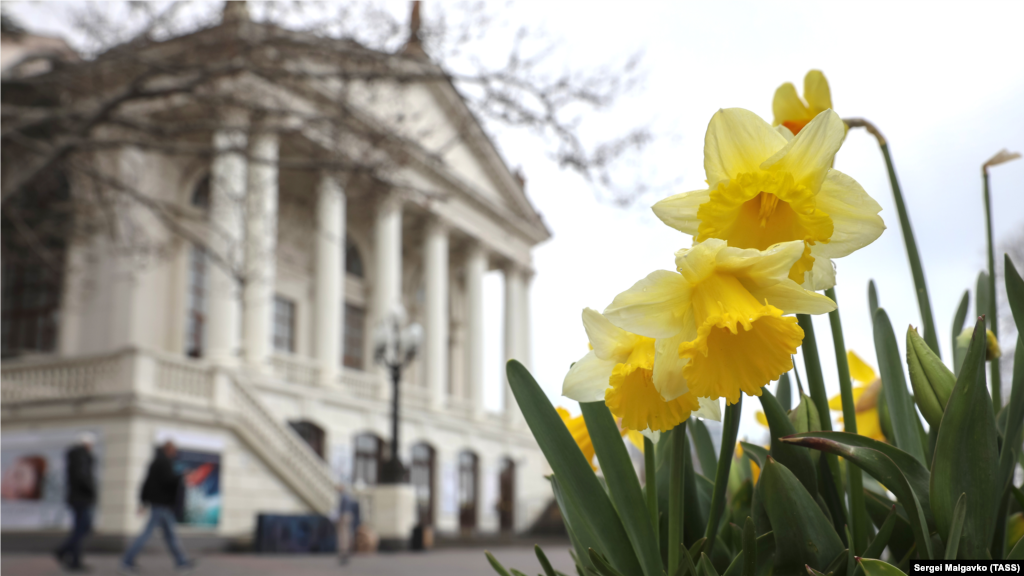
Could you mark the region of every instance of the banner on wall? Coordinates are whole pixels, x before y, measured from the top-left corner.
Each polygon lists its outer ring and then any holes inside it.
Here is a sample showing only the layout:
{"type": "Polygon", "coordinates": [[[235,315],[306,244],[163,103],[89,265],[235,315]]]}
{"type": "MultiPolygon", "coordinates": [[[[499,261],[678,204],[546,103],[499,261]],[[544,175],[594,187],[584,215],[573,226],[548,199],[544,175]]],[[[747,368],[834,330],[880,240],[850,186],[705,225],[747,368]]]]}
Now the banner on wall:
{"type": "Polygon", "coordinates": [[[95,474],[98,488],[102,486],[101,466],[103,446],[102,437],[97,430],[85,428],[3,432],[0,443],[0,529],[11,530],[64,529],[70,528],[70,515],[65,502],[66,490],[65,456],[68,449],[77,443],[81,432],[93,432],[97,439],[93,449],[95,474]]]}
{"type": "Polygon", "coordinates": [[[214,527],[218,525],[221,509],[220,474],[220,454],[184,449],[178,449],[175,466],[178,473],[182,475],[182,487],[175,510],[176,519],[180,523],[196,526],[214,527]]]}

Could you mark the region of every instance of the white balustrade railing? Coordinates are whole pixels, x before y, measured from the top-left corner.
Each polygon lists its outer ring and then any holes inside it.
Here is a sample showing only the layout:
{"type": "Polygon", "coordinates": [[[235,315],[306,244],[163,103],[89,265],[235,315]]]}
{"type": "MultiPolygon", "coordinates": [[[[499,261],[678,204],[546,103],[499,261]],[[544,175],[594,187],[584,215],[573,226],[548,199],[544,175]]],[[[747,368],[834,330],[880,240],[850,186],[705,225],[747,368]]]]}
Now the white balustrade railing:
{"type": "Polygon", "coordinates": [[[318,384],[319,368],[313,360],[295,356],[276,354],[271,357],[271,364],[276,375],[281,379],[289,383],[302,385],[313,386],[318,384]]]}
{"type": "Polygon", "coordinates": [[[378,398],[379,391],[383,381],[378,372],[368,372],[347,368],[343,368],[340,373],[339,378],[342,386],[352,393],[356,398],[371,399],[378,398]]]}
{"type": "Polygon", "coordinates": [[[97,356],[68,359],[50,359],[10,360],[4,361],[0,375],[0,398],[4,403],[49,400],[61,400],[123,392],[131,390],[131,356],[128,351],[97,356]]]}
{"type": "Polygon", "coordinates": [[[214,384],[211,368],[195,360],[160,356],[156,358],[156,387],[160,392],[176,396],[180,396],[194,400],[205,401],[212,401],[214,397],[214,384]]]}

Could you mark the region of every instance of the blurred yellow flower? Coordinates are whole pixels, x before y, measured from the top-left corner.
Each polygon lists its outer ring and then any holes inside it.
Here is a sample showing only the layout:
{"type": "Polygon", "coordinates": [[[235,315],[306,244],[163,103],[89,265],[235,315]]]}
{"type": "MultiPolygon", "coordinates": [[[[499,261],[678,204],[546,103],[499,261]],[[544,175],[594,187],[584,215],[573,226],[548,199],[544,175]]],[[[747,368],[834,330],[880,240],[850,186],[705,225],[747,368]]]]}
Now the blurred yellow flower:
{"type": "Polygon", "coordinates": [[[793,138],[787,130],[777,130],[753,113],[742,109],[724,109],[717,112],[710,121],[705,139],[704,164],[708,189],[681,193],[662,200],[653,206],[653,211],[666,224],[692,236],[697,243],[714,238],[725,240],[732,247],[764,250],[780,242],[800,241],[804,250],[788,271],[790,278],[808,289],[821,290],[835,286],[835,274],[832,259],[846,256],[874,241],[886,227],[878,214],[882,208],[854,179],[830,167],[846,133],[843,123],[831,109],[821,113],[793,138]]]}
{"type": "MultiPolygon", "coordinates": [[[[583,311],[583,322],[593,350],[572,366],[563,383],[563,396],[582,402],[605,401],[612,414],[621,420],[622,429],[661,431],[670,430],[701,409],[702,405],[695,394],[687,392],[675,396],[669,400],[661,395],[655,385],[655,370],[657,366],[655,339],[633,334],[615,326],[599,313],[589,308],[583,311]]],[[[664,369],[659,371],[659,377],[673,382],[662,386],[686,388],[681,371],[664,369]]],[[[700,416],[718,419],[709,403],[700,416]]],[[[679,361],[674,352],[669,359],[671,363],[679,361]]]]}
{"type": "MultiPolygon", "coordinates": [[[[761,470],[757,463],[751,458],[750,461],[750,467],[752,479],[752,484],[756,486],[761,470]]],[[[741,460],[744,452],[741,444],[737,441],[736,448],[736,458],[741,460]]],[[[760,414],[763,418],[763,413],[759,412],[756,414],[760,414]]]]}
{"type": "Polygon", "coordinates": [[[657,340],[649,350],[659,354],[654,361],[654,385],[663,397],[671,399],[692,391],[698,397],[714,400],[724,397],[731,404],[738,402],[741,392],[758,397],[764,385],[792,368],[791,356],[802,341],[803,333],[795,318],[782,315],[796,313],[819,314],[835,310],[835,304],[825,296],[803,289],[788,277],[788,271],[803,252],[803,242],[780,243],[765,251],[740,249],[727,246],[724,240],[711,239],[676,253],[676,272],[658,270],[617,296],[605,312],[605,317],[619,328],[657,340]]]}
{"type": "Polygon", "coordinates": [[[796,135],[820,113],[832,108],[832,104],[829,85],[823,73],[818,70],[810,70],[804,78],[804,98],[801,99],[792,83],[785,83],[776,90],[773,101],[773,111],[774,115],[773,126],[784,126],[796,135]]]}
{"type": "Polygon", "coordinates": [[[597,467],[594,461],[595,451],[589,433],[582,415],[572,417],[568,410],[558,406],[556,410],[578,446],[588,463],[595,471],[597,467]]]}
{"type": "MultiPolygon", "coordinates": [[[[881,428],[877,406],[878,398],[882,384],[874,369],[861,359],[852,349],[847,355],[851,379],[862,385],[853,387],[852,392],[855,407],[857,434],[884,442],[885,438],[881,428]]],[[[829,400],[829,408],[834,411],[842,411],[842,402],[841,395],[836,395],[829,400]]],[[[838,422],[843,422],[841,415],[838,422]]]]}

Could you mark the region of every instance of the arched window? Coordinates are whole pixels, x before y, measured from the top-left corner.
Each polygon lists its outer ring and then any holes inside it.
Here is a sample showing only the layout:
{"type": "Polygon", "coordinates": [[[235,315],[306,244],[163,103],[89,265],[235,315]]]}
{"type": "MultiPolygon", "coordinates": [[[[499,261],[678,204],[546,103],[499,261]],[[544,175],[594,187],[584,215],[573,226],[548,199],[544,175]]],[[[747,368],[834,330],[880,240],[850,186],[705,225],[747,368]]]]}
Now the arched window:
{"type": "Polygon", "coordinates": [[[501,464],[498,508],[500,517],[500,527],[502,531],[510,531],[514,530],[515,486],[515,462],[510,458],[503,458],[501,464]]]}
{"type": "Polygon", "coordinates": [[[434,509],[433,505],[435,461],[435,451],[429,444],[421,443],[412,446],[412,464],[410,472],[411,481],[416,491],[418,521],[421,526],[429,526],[433,524],[433,517],[434,509]]]}
{"type": "Polygon", "coordinates": [[[56,350],[59,321],[59,312],[68,239],[73,226],[73,208],[68,181],[60,171],[51,171],[40,176],[20,190],[4,206],[2,212],[2,294],[2,323],[0,347],[3,356],[12,356],[24,351],[48,352],[56,350]]]}
{"type": "Polygon", "coordinates": [[[187,356],[195,358],[202,358],[205,342],[207,283],[207,259],[205,250],[199,246],[193,245],[190,252],[188,267],[188,280],[186,304],[186,331],[185,352],[187,356]]]}
{"type": "Polygon", "coordinates": [[[346,273],[359,278],[364,278],[364,264],[358,247],[352,239],[353,238],[346,236],[345,266],[346,273]]]}
{"type": "Polygon", "coordinates": [[[210,206],[210,188],[211,182],[210,177],[208,174],[201,178],[194,188],[190,200],[190,204],[195,207],[204,210],[208,210],[210,206]]]}
{"type": "Polygon", "coordinates": [[[459,454],[459,492],[460,528],[464,531],[472,531],[476,527],[478,496],[478,471],[479,465],[478,458],[472,451],[464,451],[459,454]]]}
{"type": "Polygon", "coordinates": [[[289,422],[289,426],[303,439],[318,456],[323,460],[325,451],[325,431],[320,427],[314,423],[307,420],[302,420],[298,421],[293,421],[289,422]]]}
{"type": "Polygon", "coordinates": [[[370,485],[376,484],[381,475],[383,460],[383,448],[381,439],[373,433],[362,433],[355,438],[355,452],[353,476],[353,480],[356,484],[360,482],[370,485]]]}

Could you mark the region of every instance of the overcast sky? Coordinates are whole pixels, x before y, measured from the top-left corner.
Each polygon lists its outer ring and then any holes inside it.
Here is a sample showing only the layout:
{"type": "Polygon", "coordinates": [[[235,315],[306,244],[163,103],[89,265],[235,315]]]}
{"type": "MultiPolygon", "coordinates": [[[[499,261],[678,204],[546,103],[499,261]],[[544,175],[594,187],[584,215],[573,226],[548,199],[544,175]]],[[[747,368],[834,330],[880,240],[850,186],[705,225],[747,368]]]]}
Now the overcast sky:
{"type": "MultiPolygon", "coordinates": [[[[864,117],[875,123],[888,139],[919,244],[944,357],[950,358],[949,331],[958,301],[986,264],[980,165],[1000,149],[1024,150],[1024,2],[888,2],[518,3],[503,13],[511,25],[541,26],[559,43],[558,62],[568,68],[594,66],[642,49],[647,76],[643,88],[602,115],[593,136],[612,134],[638,124],[649,124],[663,138],[632,166],[654,182],[679,181],[672,193],[705,188],[702,151],[705,128],[714,111],[724,107],[746,107],[771,122],[771,97],[780,83],[791,81],[802,91],[803,75],[811,68],[822,69],[830,82],[835,110],[843,117],[864,117]]],[[[533,366],[537,378],[557,404],[573,406],[559,395],[564,372],[588,349],[579,314],[584,307],[603,309],[615,295],[655,269],[672,269],[674,250],[691,245],[691,238],[661,224],[648,207],[669,190],[626,210],[595,202],[593,190],[576,175],[558,170],[532,136],[499,129],[497,142],[510,165],[524,168],[529,196],[555,235],[535,251],[536,276],[532,288],[533,366]]],[[[838,292],[847,345],[877,367],[866,300],[867,281],[874,279],[902,346],[907,324],[921,325],[910,272],[884,163],[875,141],[861,130],[851,130],[834,166],[857,180],[881,205],[888,230],[873,245],[837,262],[838,292]]],[[[995,238],[997,242],[1024,231],[1024,160],[992,169],[995,238]]],[[[487,278],[489,381],[487,401],[491,408],[501,406],[501,276],[494,272],[487,278]]],[[[814,321],[829,395],[838,392],[832,339],[826,315],[814,321]]],[[[59,6],[22,5],[13,10],[29,28],[59,29],[59,6]]],[[[747,399],[740,436],[763,440],[752,416],[759,402],[747,399]]],[[[483,50],[499,57],[507,53],[508,45],[497,42],[483,50]]],[[[407,10],[404,1],[388,4],[396,11],[407,10]]]]}

